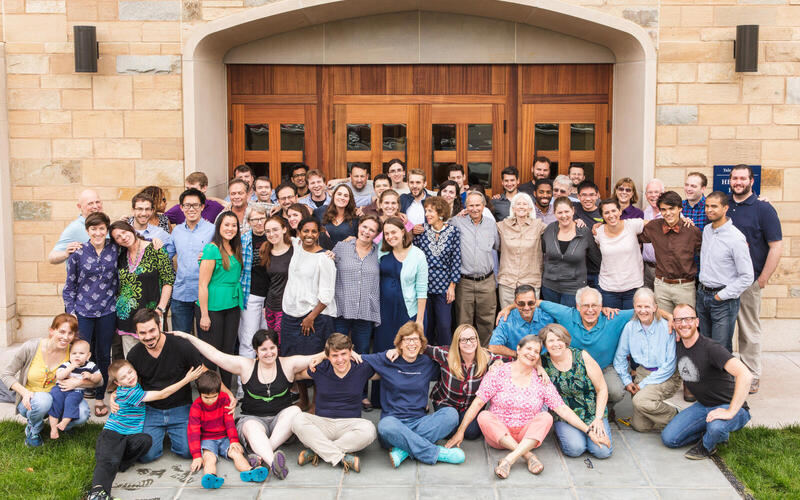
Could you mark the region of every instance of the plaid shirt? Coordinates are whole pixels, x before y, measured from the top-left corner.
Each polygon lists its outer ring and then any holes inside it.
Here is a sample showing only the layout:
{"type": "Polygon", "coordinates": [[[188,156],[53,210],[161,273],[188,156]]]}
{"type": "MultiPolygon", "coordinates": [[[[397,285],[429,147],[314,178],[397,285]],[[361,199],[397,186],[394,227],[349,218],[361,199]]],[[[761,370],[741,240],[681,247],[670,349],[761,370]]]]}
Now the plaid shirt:
{"type": "Polygon", "coordinates": [[[243,294],[243,298],[242,309],[246,309],[250,293],[251,283],[251,276],[253,257],[252,230],[241,233],[242,255],[243,262],[240,282],[243,294]]]}
{"type": "MultiPolygon", "coordinates": [[[[464,374],[464,379],[459,381],[450,370],[447,358],[450,346],[429,346],[425,348],[425,354],[433,359],[440,367],[440,377],[432,389],[430,396],[435,407],[442,406],[450,406],[461,412],[465,412],[473,401],[485,373],[479,377],[474,374],[478,364],[474,363],[467,369],[462,362],[462,370],[464,374]]],[[[497,360],[509,361],[501,356],[490,353],[490,365],[497,360]]]]}
{"type": "Polygon", "coordinates": [[[683,200],[682,205],[682,210],[683,216],[692,220],[697,228],[702,231],[708,222],[707,216],[705,212],[705,197],[704,194],[694,207],[690,206],[687,200],[683,200]]]}

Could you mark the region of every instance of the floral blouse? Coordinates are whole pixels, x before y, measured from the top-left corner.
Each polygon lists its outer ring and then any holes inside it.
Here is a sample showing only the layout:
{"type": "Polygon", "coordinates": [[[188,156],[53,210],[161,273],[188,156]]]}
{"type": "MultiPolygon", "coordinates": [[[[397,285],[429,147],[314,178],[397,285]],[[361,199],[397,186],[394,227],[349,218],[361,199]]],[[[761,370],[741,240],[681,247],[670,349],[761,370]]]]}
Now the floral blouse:
{"type": "Polygon", "coordinates": [[[551,409],[557,408],[565,404],[552,383],[545,383],[541,381],[536,370],[532,372],[529,385],[525,387],[520,387],[513,383],[511,372],[512,363],[508,363],[494,370],[489,371],[484,377],[476,394],[477,398],[490,403],[490,411],[502,421],[509,428],[521,428],[528,424],[537,414],[541,413],[544,403],[551,409]]]}
{"type": "Polygon", "coordinates": [[[451,224],[447,224],[438,232],[425,222],[423,232],[415,237],[413,243],[424,252],[428,266],[428,294],[441,294],[446,292],[449,285],[460,281],[461,261],[460,230],[451,224]]]}
{"type": "Polygon", "coordinates": [[[156,309],[161,296],[161,290],[164,285],[173,285],[175,280],[175,273],[169,258],[164,249],[156,250],[152,244],[148,244],[143,253],[138,263],[134,259],[133,264],[129,263],[127,250],[122,250],[117,262],[119,286],[116,306],[118,331],[125,333],[134,333],[133,317],[139,308],[156,309]]]}
{"type": "MultiPolygon", "coordinates": [[[[571,348],[573,362],[571,368],[567,371],[563,372],[554,366],[548,353],[542,354],[542,364],[564,401],[584,423],[589,424],[594,420],[596,411],[596,391],[587,373],[581,349],[571,348]]],[[[602,417],[607,418],[607,406],[602,417]]]]}
{"type": "Polygon", "coordinates": [[[71,314],[79,314],[84,317],[95,318],[115,313],[115,296],[117,289],[117,265],[119,249],[115,242],[108,240],[98,256],[94,246],[89,242],[84,243],[80,248],[71,254],[67,261],[67,277],[62,294],[65,306],[65,311],[71,314]]]}

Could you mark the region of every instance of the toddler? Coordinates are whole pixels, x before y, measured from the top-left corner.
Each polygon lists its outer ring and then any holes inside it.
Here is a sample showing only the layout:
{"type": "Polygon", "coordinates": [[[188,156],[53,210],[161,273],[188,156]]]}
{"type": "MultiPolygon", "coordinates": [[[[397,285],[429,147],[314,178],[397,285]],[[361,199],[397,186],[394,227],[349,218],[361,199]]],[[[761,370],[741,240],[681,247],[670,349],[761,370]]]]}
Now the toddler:
{"type": "MultiPolygon", "coordinates": [[[[52,405],[49,411],[50,435],[51,439],[59,439],[59,431],[64,431],[71,421],[79,417],[79,406],[84,396],[84,389],[79,387],[71,390],[63,391],[57,383],[50,391],[52,398],[52,405]]],[[[72,343],[70,351],[70,361],[59,366],[56,372],[56,379],[60,381],[70,378],[85,380],[90,380],[96,385],[101,382],[102,376],[96,364],[89,360],[91,354],[89,343],[83,340],[77,340],[72,343]]]]}

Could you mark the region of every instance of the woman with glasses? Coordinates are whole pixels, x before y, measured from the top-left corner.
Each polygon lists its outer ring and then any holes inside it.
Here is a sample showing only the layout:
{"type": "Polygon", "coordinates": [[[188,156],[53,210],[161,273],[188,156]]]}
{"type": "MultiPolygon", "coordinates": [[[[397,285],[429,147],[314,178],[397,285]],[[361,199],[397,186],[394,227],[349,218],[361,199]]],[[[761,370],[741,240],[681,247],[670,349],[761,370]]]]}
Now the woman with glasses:
{"type": "Polygon", "coordinates": [[[624,177],[616,183],[611,197],[619,202],[621,213],[620,220],[636,218],[644,219],[644,212],[635,206],[639,199],[635,183],[630,177],[624,177]]]}
{"type": "Polygon", "coordinates": [[[388,167],[387,174],[391,180],[391,188],[399,194],[403,194],[411,192],[405,180],[406,176],[406,170],[405,163],[398,159],[393,159],[388,162],[388,167]]]}
{"type": "Polygon", "coordinates": [[[267,241],[265,226],[267,219],[267,213],[263,206],[252,204],[248,211],[247,217],[250,230],[241,235],[243,269],[240,280],[242,291],[242,308],[240,316],[238,332],[239,348],[239,355],[254,358],[256,354],[251,345],[252,338],[257,330],[268,328],[264,312],[265,299],[269,289],[269,284],[266,267],[262,264],[260,249],[267,241]]]}
{"type": "Polygon", "coordinates": [[[638,239],[638,235],[643,231],[644,221],[641,217],[623,220],[621,207],[618,199],[610,198],[600,202],[599,208],[605,223],[596,228],[595,240],[602,255],[602,259],[598,281],[604,307],[623,309],[632,309],[634,292],[643,286],[643,261],[638,239]]]}

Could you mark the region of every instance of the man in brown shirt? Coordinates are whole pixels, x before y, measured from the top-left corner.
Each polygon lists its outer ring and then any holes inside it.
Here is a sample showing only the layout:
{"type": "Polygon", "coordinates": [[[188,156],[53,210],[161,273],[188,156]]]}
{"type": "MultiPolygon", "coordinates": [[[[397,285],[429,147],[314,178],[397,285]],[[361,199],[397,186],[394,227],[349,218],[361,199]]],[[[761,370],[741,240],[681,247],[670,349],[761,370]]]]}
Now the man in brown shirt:
{"type": "Polygon", "coordinates": [[[694,306],[695,300],[695,283],[697,268],[694,256],[699,253],[702,240],[702,233],[697,227],[684,225],[681,219],[682,199],[675,191],[667,191],[660,195],[657,202],[662,218],[653,220],[647,223],[639,238],[642,243],[652,243],[655,254],[655,274],[654,289],[659,308],[671,313],[676,304],[684,303],[694,306]]]}

